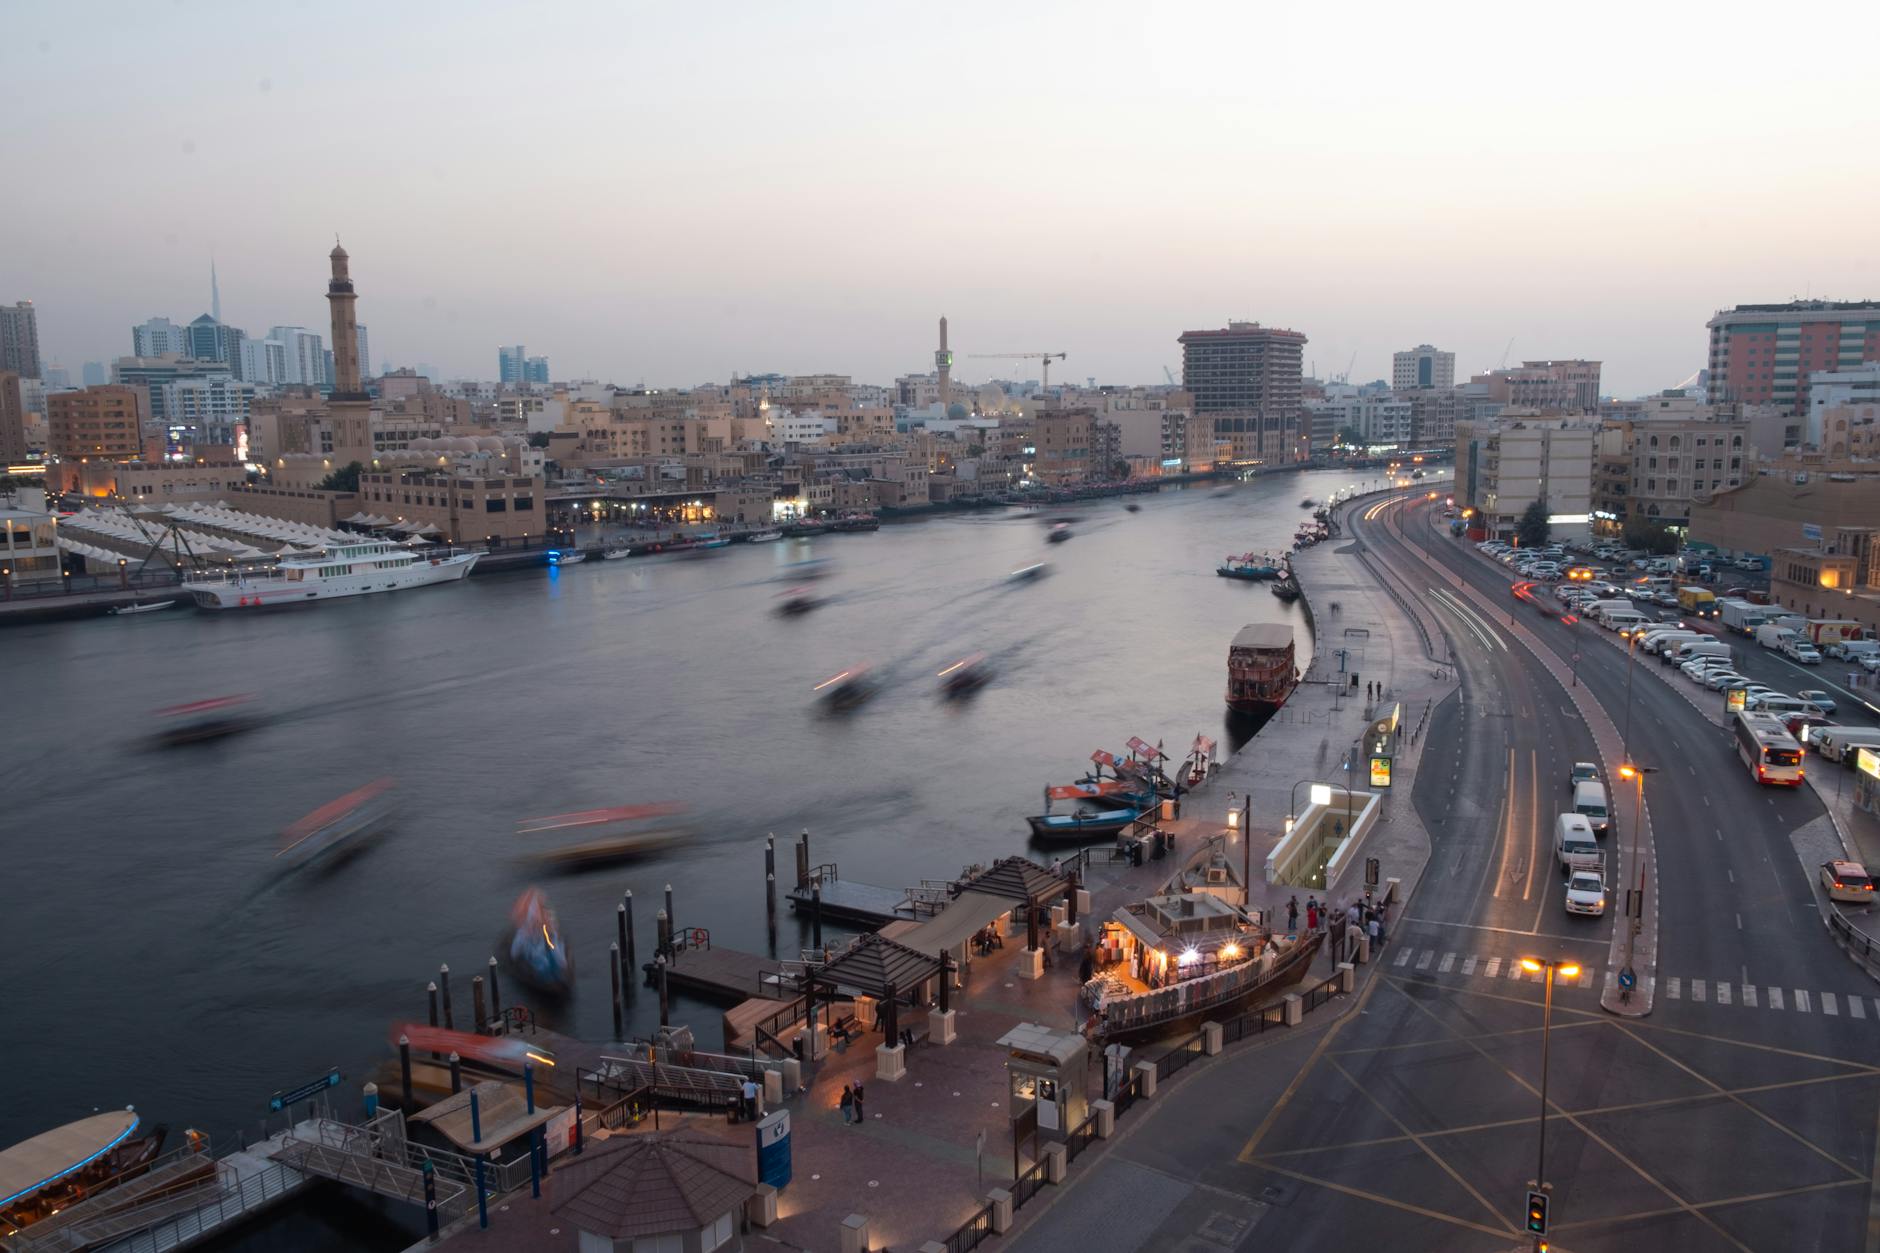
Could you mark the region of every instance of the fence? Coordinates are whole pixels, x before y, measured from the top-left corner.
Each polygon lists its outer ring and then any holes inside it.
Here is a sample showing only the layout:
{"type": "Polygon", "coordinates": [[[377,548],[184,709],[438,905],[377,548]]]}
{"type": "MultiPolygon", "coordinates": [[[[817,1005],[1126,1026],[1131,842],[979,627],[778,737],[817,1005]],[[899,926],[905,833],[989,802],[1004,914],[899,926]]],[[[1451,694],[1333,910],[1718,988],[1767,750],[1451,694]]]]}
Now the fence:
{"type": "Polygon", "coordinates": [[[1096,1119],[1094,1115],[1085,1120],[1069,1132],[1065,1141],[1067,1154],[1067,1162],[1074,1162],[1096,1138],[1096,1119]]]}
{"type": "Polygon", "coordinates": [[[1013,1206],[1015,1210],[1023,1205],[1040,1191],[1045,1181],[1045,1163],[1041,1159],[1017,1177],[1012,1188],[1013,1206]]]}
{"type": "Polygon", "coordinates": [[[1829,914],[1830,930],[1835,939],[1845,947],[1850,956],[1872,975],[1880,976],[1880,943],[1855,926],[1836,909],[1829,914]]]}
{"type": "Polygon", "coordinates": [[[1308,1012],[1330,1001],[1338,991],[1339,978],[1335,976],[1315,986],[1306,993],[1303,999],[1303,1010],[1308,1012]]]}
{"type": "Polygon", "coordinates": [[[1155,1065],[1158,1081],[1163,1081],[1177,1073],[1196,1058],[1204,1055],[1204,1042],[1202,1033],[1197,1033],[1176,1045],[1157,1059],[1155,1065]]]}
{"type": "Polygon", "coordinates": [[[992,1206],[988,1204],[970,1217],[944,1242],[949,1253],[965,1253],[976,1248],[992,1235],[992,1206]]]}

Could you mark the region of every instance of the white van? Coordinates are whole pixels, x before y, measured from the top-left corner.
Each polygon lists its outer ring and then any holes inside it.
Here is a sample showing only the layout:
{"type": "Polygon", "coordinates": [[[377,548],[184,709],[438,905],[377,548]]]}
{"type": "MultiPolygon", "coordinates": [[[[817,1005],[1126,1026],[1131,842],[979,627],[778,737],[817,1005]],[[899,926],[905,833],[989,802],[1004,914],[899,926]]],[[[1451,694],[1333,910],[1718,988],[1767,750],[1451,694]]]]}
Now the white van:
{"type": "Polygon", "coordinates": [[[1578,783],[1574,788],[1573,811],[1586,819],[1596,837],[1608,833],[1610,821],[1605,790],[1600,782],[1593,780],[1578,783]]]}
{"type": "Polygon", "coordinates": [[[1767,712],[1784,719],[1801,714],[1819,714],[1823,712],[1819,706],[1799,698],[1783,695],[1775,695],[1758,700],[1753,707],[1756,712],[1767,712]]]}
{"type": "Polygon", "coordinates": [[[1880,729],[1831,725],[1810,728],[1808,745],[1826,761],[1845,762],[1856,747],[1866,747],[1880,753],[1880,729]]]}
{"type": "Polygon", "coordinates": [[[1563,813],[1558,816],[1556,826],[1556,858],[1565,873],[1579,868],[1603,873],[1603,855],[1587,817],[1578,813],[1563,813]]]}
{"type": "Polygon", "coordinates": [[[1682,664],[1698,658],[1711,657],[1729,660],[1734,657],[1729,646],[1718,641],[1705,639],[1686,643],[1678,646],[1672,656],[1677,663],[1682,664]]]}
{"type": "Polygon", "coordinates": [[[1617,632],[1623,632],[1641,627],[1654,620],[1635,610],[1613,610],[1604,614],[1602,620],[1606,629],[1617,632]]]}
{"type": "Polygon", "coordinates": [[[1635,612],[1629,599],[1602,599],[1594,601],[1583,607],[1584,616],[1603,622],[1606,614],[1612,612],[1635,612]]]}
{"type": "Polygon", "coordinates": [[[1686,630],[1670,630],[1661,634],[1655,639],[1648,639],[1646,646],[1664,662],[1668,664],[1676,650],[1685,644],[1706,642],[1710,638],[1703,633],[1686,630]]]}

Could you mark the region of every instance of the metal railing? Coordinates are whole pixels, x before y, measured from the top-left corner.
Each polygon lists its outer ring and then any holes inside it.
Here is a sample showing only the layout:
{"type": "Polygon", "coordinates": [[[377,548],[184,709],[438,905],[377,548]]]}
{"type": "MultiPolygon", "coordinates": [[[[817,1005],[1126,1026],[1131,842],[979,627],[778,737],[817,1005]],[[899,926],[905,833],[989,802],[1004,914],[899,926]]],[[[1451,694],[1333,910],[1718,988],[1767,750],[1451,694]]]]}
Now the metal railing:
{"type": "Polygon", "coordinates": [[[992,1207],[989,1203],[969,1217],[944,1243],[949,1253],[968,1253],[992,1236],[992,1207]]]}
{"type": "Polygon", "coordinates": [[[1856,926],[1838,910],[1831,910],[1828,917],[1831,933],[1837,941],[1845,947],[1849,955],[1871,975],[1880,978],[1880,943],[1856,926]]]}
{"type": "Polygon", "coordinates": [[[20,1242],[13,1247],[36,1250],[82,1250],[108,1243],[125,1253],[170,1249],[193,1241],[295,1190],[305,1181],[299,1172],[276,1163],[256,1173],[242,1178],[224,1166],[206,1188],[161,1199],[64,1226],[44,1241],[20,1242]]]}
{"type": "Polygon", "coordinates": [[[1200,1032],[1179,1043],[1155,1060],[1155,1064],[1158,1081],[1165,1080],[1178,1072],[1195,1059],[1205,1054],[1204,1037],[1200,1032]]]}
{"type": "Polygon", "coordinates": [[[1067,1162],[1074,1162],[1097,1138],[1097,1120],[1093,1114],[1071,1130],[1065,1139],[1067,1162]]]}
{"type": "Polygon", "coordinates": [[[1305,994],[1303,1008],[1308,1012],[1330,1001],[1338,992],[1339,977],[1333,976],[1312,988],[1305,994]]]}
{"type": "Polygon", "coordinates": [[[1039,1160],[1015,1179],[1012,1189],[1012,1201],[1014,1210],[1021,1207],[1041,1190],[1046,1181],[1046,1168],[1044,1160],[1039,1160]]]}

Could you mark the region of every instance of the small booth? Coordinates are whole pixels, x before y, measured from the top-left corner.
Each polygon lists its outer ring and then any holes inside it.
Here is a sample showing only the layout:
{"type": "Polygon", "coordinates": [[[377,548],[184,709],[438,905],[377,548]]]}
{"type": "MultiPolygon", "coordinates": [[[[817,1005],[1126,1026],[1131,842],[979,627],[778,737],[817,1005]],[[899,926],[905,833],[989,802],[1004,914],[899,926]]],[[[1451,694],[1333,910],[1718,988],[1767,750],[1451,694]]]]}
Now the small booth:
{"type": "Polygon", "coordinates": [[[1079,1125],[1088,1114],[1084,1085],[1087,1043],[1083,1035],[1023,1022],[998,1039],[998,1045],[1008,1048],[1009,1108],[1021,1135],[1034,1124],[1038,1133],[1052,1139],[1061,1139],[1069,1129],[1079,1125]]]}

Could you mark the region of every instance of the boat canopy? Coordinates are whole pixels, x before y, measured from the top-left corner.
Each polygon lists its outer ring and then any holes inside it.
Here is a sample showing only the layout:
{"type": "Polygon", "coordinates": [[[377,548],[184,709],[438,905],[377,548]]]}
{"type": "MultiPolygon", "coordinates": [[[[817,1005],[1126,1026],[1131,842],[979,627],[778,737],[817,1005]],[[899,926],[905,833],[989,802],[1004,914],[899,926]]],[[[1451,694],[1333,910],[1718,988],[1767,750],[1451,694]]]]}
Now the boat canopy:
{"type": "Polygon", "coordinates": [[[92,1115],[42,1133],[0,1151],[0,1207],[31,1195],[91,1163],[125,1141],[136,1130],[140,1118],[128,1109],[92,1115]]]}
{"type": "Polygon", "coordinates": [[[1257,623],[1243,626],[1233,639],[1231,647],[1235,649],[1280,650],[1288,648],[1293,644],[1293,632],[1291,626],[1283,623],[1257,623]]]}
{"type": "Polygon", "coordinates": [[[1131,737],[1127,742],[1127,746],[1133,754],[1146,760],[1153,760],[1167,756],[1159,747],[1151,745],[1140,737],[1131,737]]]}
{"type": "Polygon", "coordinates": [[[1117,795],[1125,790],[1122,784],[1115,780],[1103,780],[1098,782],[1051,786],[1046,791],[1047,799],[1054,800],[1094,799],[1117,795]]]}

